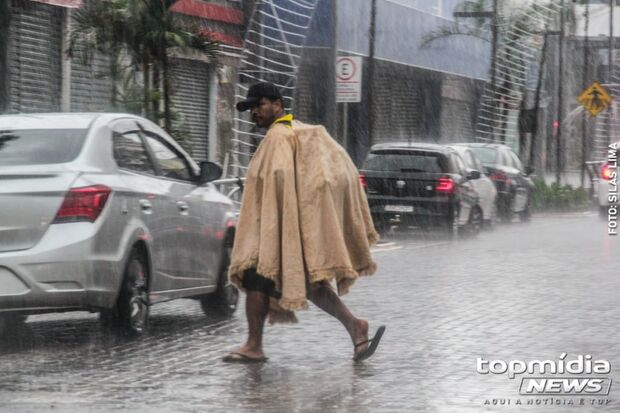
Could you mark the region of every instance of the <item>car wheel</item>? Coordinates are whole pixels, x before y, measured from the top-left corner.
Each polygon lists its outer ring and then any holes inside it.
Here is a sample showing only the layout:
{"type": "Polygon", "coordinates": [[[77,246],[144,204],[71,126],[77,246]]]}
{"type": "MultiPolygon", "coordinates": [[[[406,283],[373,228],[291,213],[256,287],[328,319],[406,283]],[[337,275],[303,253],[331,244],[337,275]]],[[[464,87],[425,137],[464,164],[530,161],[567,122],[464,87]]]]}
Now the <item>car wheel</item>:
{"type": "Polygon", "coordinates": [[[447,218],[446,223],[446,227],[448,234],[454,238],[458,237],[459,233],[459,209],[451,209],[447,218]]]}
{"type": "Polygon", "coordinates": [[[512,220],[514,216],[514,214],[512,206],[512,200],[508,200],[501,203],[498,209],[498,214],[501,222],[505,223],[509,223],[513,221],[512,220]]]}
{"type": "Polygon", "coordinates": [[[384,236],[391,229],[391,225],[389,223],[388,219],[385,218],[381,216],[373,216],[373,224],[377,233],[381,236],[384,236]]]}
{"type": "Polygon", "coordinates": [[[228,316],[232,315],[237,309],[239,297],[239,290],[229,281],[228,274],[228,270],[230,263],[231,248],[227,247],[224,251],[224,255],[222,258],[222,270],[218,278],[217,290],[200,298],[201,307],[206,315],[211,315],[215,314],[219,315],[228,316]]]}
{"type": "Polygon", "coordinates": [[[19,314],[0,314],[0,337],[7,337],[7,333],[17,332],[22,328],[27,318],[27,316],[19,314]]]}
{"type": "Polygon", "coordinates": [[[475,206],[471,211],[467,226],[467,235],[472,236],[477,236],[480,232],[482,228],[484,220],[483,219],[483,214],[481,209],[479,206],[475,206]]]}
{"type": "Polygon", "coordinates": [[[529,200],[527,205],[526,205],[524,210],[519,213],[519,217],[521,222],[529,222],[531,218],[531,211],[529,203],[529,200]]]}
{"type": "Polygon", "coordinates": [[[127,264],[120,291],[115,308],[113,310],[103,311],[100,315],[100,319],[103,323],[118,327],[124,332],[133,335],[141,335],[147,328],[149,312],[148,291],[148,279],[147,268],[143,255],[138,251],[134,249],[127,264]]]}

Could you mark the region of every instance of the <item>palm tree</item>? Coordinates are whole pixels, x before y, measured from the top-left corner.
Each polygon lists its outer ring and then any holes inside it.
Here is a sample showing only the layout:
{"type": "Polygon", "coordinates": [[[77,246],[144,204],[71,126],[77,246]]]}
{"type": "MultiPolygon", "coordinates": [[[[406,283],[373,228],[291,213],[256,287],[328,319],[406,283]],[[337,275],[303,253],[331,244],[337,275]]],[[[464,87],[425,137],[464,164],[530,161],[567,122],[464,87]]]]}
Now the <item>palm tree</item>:
{"type": "MultiPolygon", "coordinates": [[[[171,85],[172,77],[170,61],[172,54],[186,54],[192,52],[199,52],[216,63],[218,55],[218,44],[195,27],[181,20],[169,9],[176,0],[93,0],[76,13],[71,31],[68,52],[69,56],[78,55],[84,62],[92,59],[94,52],[110,56],[112,61],[111,75],[115,84],[123,79],[124,72],[130,70],[129,78],[135,79],[135,73],[140,70],[143,74],[143,85],[142,110],[146,116],[156,121],[159,116],[158,112],[159,100],[163,100],[163,112],[164,128],[168,131],[172,131],[171,85]],[[160,79],[162,83],[163,97],[157,91],[160,79]]],[[[112,104],[119,96],[119,92],[115,86],[112,104]]]]}

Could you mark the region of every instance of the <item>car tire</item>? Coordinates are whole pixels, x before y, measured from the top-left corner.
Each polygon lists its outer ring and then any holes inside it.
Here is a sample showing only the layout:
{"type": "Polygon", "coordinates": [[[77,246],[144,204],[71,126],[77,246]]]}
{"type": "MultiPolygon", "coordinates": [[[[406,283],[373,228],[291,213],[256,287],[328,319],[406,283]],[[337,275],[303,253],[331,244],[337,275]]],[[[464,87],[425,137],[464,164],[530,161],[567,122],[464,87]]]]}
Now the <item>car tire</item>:
{"type": "Polygon", "coordinates": [[[446,220],[446,228],[448,235],[452,236],[453,238],[457,238],[459,234],[460,230],[459,221],[459,211],[456,207],[453,211],[452,207],[446,220]]]}
{"type": "Polygon", "coordinates": [[[148,297],[148,275],[147,266],[143,255],[139,250],[134,249],[131,254],[126,267],[118,298],[114,309],[100,312],[100,320],[104,325],[108,325],[119,328],[122,332],[131,335],[140,335],[147,329],[149,312],[150,309],[148,297]]]}
{"type": "Polygon", "coordinates": [[[501,222],[506,223],[511,223],[513,219],[514,215],[513,209],[512,206],[512,201],[511,199],[501,203],[498,208],[498,214],[501,222]]]}
{"type": "Polygon", "coordinates": [[[531,219],[531,210],[529,201],[528,199],[528,203],[526,205],[524,210],[519,213],[519,216],[520,222],[524,222],[522,223],[529,222],[531,219]]]}
{"type": "Polygon", "coordinates": [[[217,289],[212,293],[205,295],[200,298],[200,302],[203,312],[208,315],[231,316],[237,309],[239,298],[239,291],[230,281],[228,275],[228,270],[230,263],[231,247],[225,247],[222,259],[221,271],[219,275],[217,289]]]}
{"type": "Polygon", "coordinates": [[[373,218],[373,224],[377,233],[381,236],[383,236],[389,231],[391,227],[387,220],[384,218],[380,216],[376,216],[374,217],[373,218]]]}
{"type": "Polygon", "coordinates": [[[27,316],[19,314],[0,314],[0,337],[8,337],[7,333],[14,333],[19,331],[23,327],[26,320],[27,316]]]}
{"type": "Polygon", "coordinates": [[[466,229],[466,235],[473,237],[477,236],[481,231],[484,224],[483,213],[479,206],[474,206],[476,207],[472,208],[466,229]]]}

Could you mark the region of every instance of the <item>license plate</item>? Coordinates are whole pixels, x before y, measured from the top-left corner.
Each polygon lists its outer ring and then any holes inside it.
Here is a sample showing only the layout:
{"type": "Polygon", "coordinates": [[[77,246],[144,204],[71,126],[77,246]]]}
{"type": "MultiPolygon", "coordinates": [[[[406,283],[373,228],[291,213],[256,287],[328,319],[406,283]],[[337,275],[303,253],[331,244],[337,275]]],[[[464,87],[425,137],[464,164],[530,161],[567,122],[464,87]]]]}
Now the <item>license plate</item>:
{"type": "Polygon", "coordinates": [[[388,212],[406,212],[410,213],[414,211],[414,210],[413,206],[397,205],[385,205],[385,211],[388,212]]]}

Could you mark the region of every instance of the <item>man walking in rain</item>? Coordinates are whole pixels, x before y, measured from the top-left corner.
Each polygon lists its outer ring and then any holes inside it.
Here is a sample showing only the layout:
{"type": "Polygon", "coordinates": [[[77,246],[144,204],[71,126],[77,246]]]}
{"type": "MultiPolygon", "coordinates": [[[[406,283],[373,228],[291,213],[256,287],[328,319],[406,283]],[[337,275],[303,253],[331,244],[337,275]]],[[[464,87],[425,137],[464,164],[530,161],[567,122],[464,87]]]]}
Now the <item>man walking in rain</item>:
{"type": "Polygon", "coordinates": [[[297,322],[293,311],[307,309],[307,298],[320,308],[340,321],[352,338],[355,361],[365,360],[374,353],[386,328],[380,326],[373,338],[368,338],[368,322],[353,315],[337,296],[346,293],[359,276],[373,274],[377,268],[370,255],[370,245],[378,240],[369,211],[366,196],[359,181],[358,172],[344,149],[331,138],[324,127],[304,124],[285,113],[283,99],[277,87],[270,83],[258,83],[249,88],[247,98],[236,105],[239,111],[251,110],[252,121],[268,130],[249,165],[229,272],[230,281],[246,292],[246,311],[249,333],[246,343],[223,357],[226,362],[263,362],[267,360],[262,347],[263,327],[268,315],[271,323],[297,322]],[[330,281],[336,281],[338,295],[331,286],[330,281]]]}

